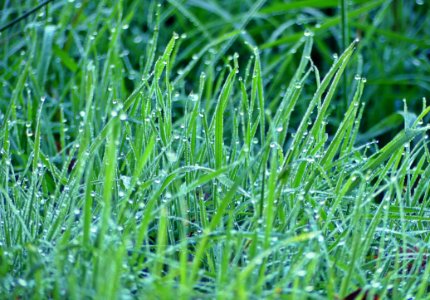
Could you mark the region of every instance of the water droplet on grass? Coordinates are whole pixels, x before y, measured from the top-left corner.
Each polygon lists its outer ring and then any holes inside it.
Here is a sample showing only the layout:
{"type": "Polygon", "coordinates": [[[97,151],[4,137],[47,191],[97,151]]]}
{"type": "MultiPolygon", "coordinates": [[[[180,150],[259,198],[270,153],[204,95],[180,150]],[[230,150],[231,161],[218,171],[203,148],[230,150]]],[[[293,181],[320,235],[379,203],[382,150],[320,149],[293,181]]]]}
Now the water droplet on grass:
{"type": "Polygon", "coordinates": [[[18,284],[23,287],[27,287],[28,284],[27,281],[21,278],[20,277],[17,281],[18,284]]]}
{"type": "Polygon", "coordinates": [[[133,39],[133,43],[138,44],[142,42],[143,41],[143,37],[141,36],[137,36],[133,39]]]}
{"type": "Polygon", "coordinates": [[[189,99],[194,102],[198,101],[198,97],[199,99],[198,95],[192,92],[189,94],[189,99]]]}
{"type": "Polygon", "coordinates": [[[170,163],[171,162],[176,162],[178,158],[177,157],[176,153],[172,151],[167,151],[166,154],[166,156],[170,163]]]}
{"type": "Polygon", "coordinates": [[[304,36],[308,37],[309,36],[313,36],[313,32],[307,29],[304,31],[304,36]]]}
{"type": "Polygon", "coordinates": [[[314,286],[308,285],[310,286],[306,286],[305,289],[306,292],[312,292],[314,290],[314,286]]]}

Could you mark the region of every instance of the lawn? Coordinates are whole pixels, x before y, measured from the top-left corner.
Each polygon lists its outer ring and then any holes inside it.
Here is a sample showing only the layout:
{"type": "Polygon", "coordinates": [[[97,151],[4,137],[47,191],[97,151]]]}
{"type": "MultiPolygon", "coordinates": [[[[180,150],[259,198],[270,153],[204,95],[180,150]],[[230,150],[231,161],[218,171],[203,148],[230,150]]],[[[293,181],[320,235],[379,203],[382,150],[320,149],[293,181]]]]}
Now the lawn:
{"type": "Polygon", "coordinates": [[[430,229],[430,156],[428,139],[430,110],[425,98],[430,92],[430,2],[419,0],[289,0],[159,0],[80,0],[16,1],[0,0],[0,259],[0,299],[426,299],[430,290],[430,229]]]}

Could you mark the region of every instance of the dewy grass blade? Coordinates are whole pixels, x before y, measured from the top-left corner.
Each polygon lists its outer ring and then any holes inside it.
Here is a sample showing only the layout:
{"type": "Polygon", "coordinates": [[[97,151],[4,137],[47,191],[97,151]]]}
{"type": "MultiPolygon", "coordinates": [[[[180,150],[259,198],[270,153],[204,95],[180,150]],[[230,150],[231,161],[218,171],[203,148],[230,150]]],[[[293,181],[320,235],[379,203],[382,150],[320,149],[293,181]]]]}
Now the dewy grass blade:
{"type": "Polygon", "coordinates": [[[218,170],[223,164],[223,158],[224,156],[223,151],[224,139],[223,141],[224,129],[224,112],[226,108],[227,104],[233,85],[236,74],[237,68],[233,68],[225,82],[222,89],[220,94],[215,112],[215,115],[213,123],[213,127],[215,131],[215,166],[218,170]]]}
{"type": "Polygon", "coordinates": [[[232,38],[240,34],[240,30],[236,30],[229,33],[225,34],[211,42],[207,45],[195,55],[193,60],[187,65],[175,79],[173,82],[173,85],[176,86],[181,79],[182,81],[185,77],[193,68],[197,63],[200,58],[208,51],[212,48],[223,42],[232,38]]]}
{"type": "Polygon", "coordinates": [[[279,179],[284,179],[290,162],[297,154],[305,132],[308,123],[310,119],[311,114],[313,111],[319,100],[329,86],[329,89],[322,108],[318,113],[317,119],[314,124],[311,135],[315,137],[329,104],[334,91],[342,73],[354,50],[358,41],[354,41],[333,65],[322,81],[320,86],[311,100],[299,126],[290,147],[290,150],[285,159],[283,165],[284,170],[280,174],[279,179]],[[336,79],[331,86],[330,84],[331,80],[337,73],[336,79]]]}
{"type": "MultiPolygon", "coordinates": [[[[360,82],[354,97],[346,114],[332,140],[325,153],[319,162],[324,171],[325,172],[329,172],[333,159],[338,151],[341,150],[340,148],[342,141],[348,137],[347,133],[349,132],[354,125],[355,118],[357,113],[358,106],[364,86],[364,82],[360,82]]],[[[307,191],[309,191],[313,183],[315,178],[319,174],[314,173],[309,179],[305,189],[307,191]]],[[[346,140],[343,144],[347,144],[346,140]]],[[[338,155],[342,156],[342,152],[338,155]]]]}
{"type": "Polygon", "coordinates": [[[45,99],[46,98],[42,98],[40,102],[37,114],[36,124],[35,135],[34,147],[33,158],[33,171],[35,175],[38,167],[40,150],[41,136],[41,118],[43,106],[45,99]]]}
{"type": "Polygon", "coordinates": [[[260,128],[260,140],[263,145],[265,141],[265,104],[262,78],[261,71],[261,66],[259,52],[258,48],[255,48],[254,51],[255,60],[254,69],[252,77],[251,103],[256,103],[255,99],[258,99],[259,118],[260,128]]]}
{"type": "Polygon", "coordinates": [[[373,171],[380,166],[395,153],[401,150],[406,143],[411,141],[414,138],[430,129],[430,127],[425,127],[423,128],[411,129],[405,130],[400,133],[389,143],[377,153],[374,155],[363,165],[362,170],[365,171],[373,171]]]}
{"type": "Polygon", "coordinates": [[[45,27],[41,52],[40,57],[40,62],[38,70],[38,83],[41,89],[44,85],[45,84],[49,66],[51,61],[53,49],[53,43],[54,37],[56,30],[55,26],[50,25],[45,27]]]}
{"type": "Polygon", "coordinates": [[[165,207],[161,208],[160,221],[158,228],[157,241],[156,262],[154,265],[154,269],[153,273],[156,278],[160,278],[162,274],[162,270],[165,253],[166,246],[167,240],[167,212],[165,207]]]}
{"type": "Polygon", "coordinates": [[[117,165],[117,141],[119,137],[120,124],[118,116],[114,116],[113,119],[113,126],[112,126],[108,136],[107,143],[103,165],[104,170],[105,174],[104,176],[103,199],[103,206],[102,217],[98,234],[97,241],[97,248],[103,248],[103,244],[106,232],[108,231],[109,223],[111,217],[112,199],[115,181],[115,177],[117,165]]]}

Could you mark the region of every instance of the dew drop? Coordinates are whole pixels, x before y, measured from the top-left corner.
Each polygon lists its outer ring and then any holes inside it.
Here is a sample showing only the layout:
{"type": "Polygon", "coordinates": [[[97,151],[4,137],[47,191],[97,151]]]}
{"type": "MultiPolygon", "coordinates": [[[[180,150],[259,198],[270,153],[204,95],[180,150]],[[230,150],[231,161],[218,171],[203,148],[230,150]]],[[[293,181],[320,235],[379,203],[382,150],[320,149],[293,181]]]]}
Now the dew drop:
{"type": "Polygon", "coordinates": [[[123,121],[127,119],[127,114],[123,113],[121,113],[119,117],[121,121],[122,120],[123,121]]]}
{"type": "Polygon", "coordinates": [[[138,44],[142,42],[143,41],[143,37],[141,36],[137,36],[133,39],[133,43],[138,44]]]}
{"type": "Polygon", "coordinates": [[[198,97],[199,99],[198,95],[192,92],[189,94],[189,99],[194,102],[198,101],[198,97]]]}
{"type": "Polygon", "coordinates": [[[167,151],[166,154],[166,156],[170,163],[171,162],[176,162],[178,159],[176,153],[172,151],[167,151]]]}
{"type": "Polygon", "coordinates": [[[23,287],[27,287],[27,281],[21,278],[20,277],[17,281],[19,285],[23,287]]]}
{"type": "Polygon", "coordinates": [[[313,32],[307,29],[304,31],[304,36],[309,37],[309,36],[313,36],[313,32]]]}

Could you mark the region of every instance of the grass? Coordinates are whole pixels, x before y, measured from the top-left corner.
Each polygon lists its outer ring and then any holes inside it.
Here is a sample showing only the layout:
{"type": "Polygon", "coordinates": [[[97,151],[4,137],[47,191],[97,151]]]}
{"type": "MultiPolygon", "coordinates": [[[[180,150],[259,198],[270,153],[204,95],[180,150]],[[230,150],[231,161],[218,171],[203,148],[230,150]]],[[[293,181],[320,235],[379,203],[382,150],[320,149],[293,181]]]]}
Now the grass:
{"type": "MultiPolygon", "coordinates": [[[[400,1],[244,1],[123,1],[54,1],[42,10],[1,33],[0,146],[0,299],[87,299],[170,298],[191,299],[343,299],[348,296],[388,299],[426,299],[429,288],[430,265],[428,259],[430,208],[430,154],[428,148],[428,107],[424,97],[428,87],[428,25],[427,6],[400,1]],[[398,106],[399,97],[409,98],[398,106]],[[417,68],[404,67],[411,61],[417,68]],[[383,116],[381,107],[389,107],[383,116]]],[[[24,1],[20,4],[3,3],[1,24],[5,24],[37,5],[36,1],[24,1]]]]}

